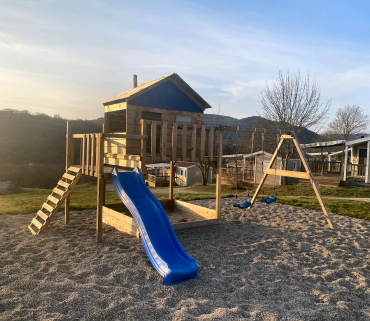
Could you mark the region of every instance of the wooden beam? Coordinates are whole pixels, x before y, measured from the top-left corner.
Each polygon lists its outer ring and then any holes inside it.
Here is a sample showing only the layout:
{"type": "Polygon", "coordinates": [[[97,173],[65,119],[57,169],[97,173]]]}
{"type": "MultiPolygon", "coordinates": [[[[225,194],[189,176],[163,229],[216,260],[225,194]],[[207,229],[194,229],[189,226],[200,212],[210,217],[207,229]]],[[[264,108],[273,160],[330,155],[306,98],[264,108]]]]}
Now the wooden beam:
{"type": "Polygon", "coordinates": [[[191,146],[192,147],[191,154],[191,161],[194,162],[195,162],[196,158],[196,136],[197,138],[196,133],[197,129],[194,125],[192,128],[191,146]]]}
{"type": "Polygon", "coordinates": [[[167,122],[163,122],[162,128],[161,143],[161,159],[162,161],[166,161],[167,149],[167,122]]]}
{"type": "Polygon", "coordinates": [[[186,161],[186,157],[187,153],[186,154],[187,148],[187,124],[183,124],[182,133],[182,161],[186,161]]]}
{"type": "MultiPolygon", "coordinates": [[[[68,169],[72,164],[72,150],[71,141],[72,137],[71,130],[71,125],[69,121],[67,121],[66,136],[66,173],[68,169]]],[[[68,196],[65,200],[65,224],[69,224],[70,204],[70,199],[69,194],[68,196]]]]}
{"type": "Polygon", "coordinates": [[[86,136],[86,161],[85,172],[82,174],[89,175],[89,171],[90,157],[91,156],[90,151],[90,136],[88,133],[86,136]]]}
{"type": "Polygon", "coordinates": [[[317,184],[313,176],[309,166],[305,158],[304,154],[298,141],[297,138],[293,132],[292,134],[294,137],[293,141],[299,154],[299,155],[307,173],[309,173],[310,179],[312,185],[318,200],[325,215],[330,228],[334,230],[334,224],[333,224],[331,216],[327,209],[317,184]]]}
{"type": "Polygon", "coordinates": [[[270,175],[281,176],[297,178],[310,180],[310,175],[306,172],[301,172],[285,170],[274,169],[270,168],[265,170],[265,173],[270,175]]]}
{"type": "Polygon", "coordinates": [[[94,172],[95,154],[95,146],[96,142],[95,135],[93,134],[91,134],[91,151],[90,168],[90,176],[94,176],[94,172]]]}
{"type": "MultiPolygon", "coordinates": [[[[147,175],[146,162],[146,147],[147,141],[146,139],[142,139],[141,142],[141,169],[143,178],[145,179],[147,175]]],[[[146,120],[142,119],[140,120],[141,126],[141,134],[142,136],[146,136],[147,134],[147,129],[146,120]]]]}
{"type": "Polygon", "coordinates": [[[201,138],[200,153],[200,157],[201,161],[204,161],[205,152],[205,148],[206,132],[206,126],[204,125],[202,125],[201,130],[201,138]]]}
{"type": "Polygon", "coordinates": [[[170,161],[170,177],[169,194],[170,206],[170,210],[173,211],[173,197],[174,179],[175,175],[174,170],[174,161],[170,161]]]}
{"type": "Polygon", "coordinates": [[[177,123],[175,123],[173,124],[172,137],[172,158],[171,156],[172,161],[176,161],[177,159],[177,123]]]}
{"type": "Polygon", "coordinates": [[[156,149],[157,131],[157,123],[156,121],[152,121],[151,128],[151,157],[152,161],[155,161],[156,157],[156,149]]]}
{"type": "Polygon", "coordinates": [[[98,179],[97,194],[97,211],[96,234],[96,239],[97,243],[102,242],[102,208],[104,204],[105,196],[105,188],[104,165],[104,142],[102,133],[99,133],[97,139],[97,158],[96,171],[98,179]]]}
{"type": "Polygon", "coordinates": [[[218,153],[217,164],[216,185],[216,211],[217,219],[220,219],[221,205],[221,189],[222,169],[222,164],[223,144],[223,130],[220,128],[218,132],[218,153]]]}
{"type": "Polygon", "coordinates": [[[209,142],[208,151],[209,161],[213,161],[214,149],[214,127],[210,127],[209,134],[209,139],[208,144],[209,142]]]}

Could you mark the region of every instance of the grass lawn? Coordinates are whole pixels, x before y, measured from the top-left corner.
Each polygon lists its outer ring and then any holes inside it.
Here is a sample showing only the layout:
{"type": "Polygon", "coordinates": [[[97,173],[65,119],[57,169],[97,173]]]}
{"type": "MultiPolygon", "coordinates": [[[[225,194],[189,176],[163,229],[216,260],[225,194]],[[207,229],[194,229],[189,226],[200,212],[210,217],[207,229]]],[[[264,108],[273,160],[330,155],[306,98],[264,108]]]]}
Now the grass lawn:
{"type": "MultiPolygon", "coordinates": [[[[10,194],[0,195],[0,214],[19,214],[36,213],[44,202],[52,190],[49,189],[24,188],[19,191],[10,194]]],[[[261,194],[266,196],[273,195],[277,195],[279,203],[284,204],[298,206],[310,209],[321,211],[321,207],[316,199],[306,197],[315,195],[312,189],[311,185],[290,185],[286,186],[277,186],[275,190],[271,188],[264,188],[261,194]],[[289,198],[283,196],[298,196],[295,198],[289,198]]],[[[343,200],[337,200],[325,199],[329,212],[370,220],[370,203],[366,202],[343,200]]],[[[97,190],[95,184],[84,184],[75,186],[71,194],[71,210],[75,210],[92,209],[96,208],[96,202],[97,190]]],[[[215,198],[215,185],[202,186],[201,185],[189,187],[189,193],[174,194],[175,199],[186,201],[202,199],[210,199],[215,198]]],[[[321,187],[320,190],[323,196],[340,197],[370,197],[370,189],[361,189],[333,187],[321,187]]],[[[119,203],[120,201],[114,190],[106,190],[106,203],[119,203]]],[[[236,190],[222,184],[222,197],[235,197],[236,190]]],[[[255,186],[251,185],[249,190],[238,189],[237,193],[239,197],[251,195],[252,197],[255,186]]],[[[168,193],[156,193],[156,189],[151,190],[158,199],[168,199],[168,193]]]]}
{"type": "MultiPolygon", "coordinates": [[[[352,217],[368,220],[370,220],[370,203],[368,202],[345,200],[326,199],[324,200],[329,212],[352,217]]],[[[318,211],[322,211],[321,207],[317,199],[311,198],[300,197],[296,198],[289,198],[279,197],[277,201],[278,203],[301,207],[318,211]]]]}

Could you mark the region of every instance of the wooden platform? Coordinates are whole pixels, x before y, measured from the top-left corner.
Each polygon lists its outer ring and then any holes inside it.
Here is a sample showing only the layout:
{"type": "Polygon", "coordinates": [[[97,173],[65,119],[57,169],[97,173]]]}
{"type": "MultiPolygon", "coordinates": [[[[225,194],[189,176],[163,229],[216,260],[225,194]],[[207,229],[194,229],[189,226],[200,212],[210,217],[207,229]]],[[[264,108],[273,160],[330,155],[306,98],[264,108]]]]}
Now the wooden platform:
{"type": "MultiPolygon", "coordinates": [[[[161,200],[160,202],[165,209],[174,231],[201,227],[219,224],[219,221],[215,210],[206,208],[200,206],[185,202],[174,200],[174,209],[171,213],[169,210],[169,200],[161,200]],[[183,219],[187,219],[187,222],[179,222],[183,219]]],[[[103,206],[103,223],[107,224],[114,227],[120,231],[139,237],[139,234],[134,220],[126,207],[122,204],[111,204],[103,206]]]]}

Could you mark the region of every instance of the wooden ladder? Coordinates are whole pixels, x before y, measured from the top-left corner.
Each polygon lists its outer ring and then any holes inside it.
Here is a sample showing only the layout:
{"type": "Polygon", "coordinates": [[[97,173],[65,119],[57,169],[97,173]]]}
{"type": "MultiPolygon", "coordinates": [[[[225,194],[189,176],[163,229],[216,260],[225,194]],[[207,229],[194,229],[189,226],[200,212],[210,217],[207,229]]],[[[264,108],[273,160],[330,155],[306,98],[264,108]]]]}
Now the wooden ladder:
{"type": "Polygon", "coordinates": [[[45,203],[42,205],[41,210],[38,211],[36,216],[28,227],[33,234],[39,234],[45,231],[47,227],[65,200],[69,195],[71,191],[78,181],[82,174],[81,168],[72,166],[68,168],[68,169],[51,193],[48,197],[45,203]]]}

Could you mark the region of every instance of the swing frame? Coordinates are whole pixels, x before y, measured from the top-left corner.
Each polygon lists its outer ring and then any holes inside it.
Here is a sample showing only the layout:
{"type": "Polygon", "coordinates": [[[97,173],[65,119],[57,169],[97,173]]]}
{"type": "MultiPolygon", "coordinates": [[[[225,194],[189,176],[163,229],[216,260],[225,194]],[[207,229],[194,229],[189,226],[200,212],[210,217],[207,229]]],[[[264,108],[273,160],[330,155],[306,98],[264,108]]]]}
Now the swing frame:
{"type": "Polygon", "coordinates": [[[330,214],[328,211],[317,184],[314,178],[300,145],[296,136],[294,132],[290,132],[289,134],[285,134],[280,136],[280,141],[267,168],[264,172],[263,176],[255,192],[251,201],[250,209],[252,208],[263,185],[268,175],[282,176],[306,179],[310,180],[314,190],[317,198],[321,206],[322,210],[326,217],[328,224],[331,229],[334,229],[334,225],[330,214]],[[273,169],[272,167],[277,157],[278,152],[286,139],[292,139],[295,146],[297,150],[306,172],[298,172],[286,170],[281,170],[273,169]]]}

